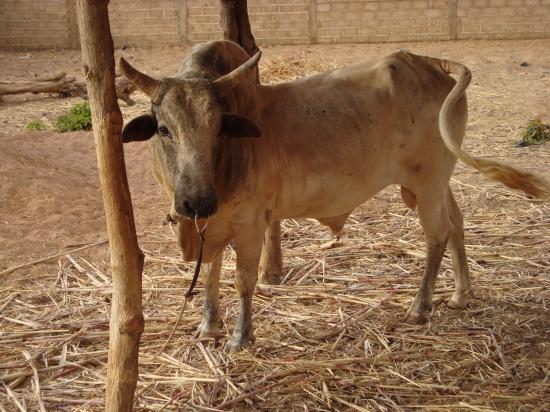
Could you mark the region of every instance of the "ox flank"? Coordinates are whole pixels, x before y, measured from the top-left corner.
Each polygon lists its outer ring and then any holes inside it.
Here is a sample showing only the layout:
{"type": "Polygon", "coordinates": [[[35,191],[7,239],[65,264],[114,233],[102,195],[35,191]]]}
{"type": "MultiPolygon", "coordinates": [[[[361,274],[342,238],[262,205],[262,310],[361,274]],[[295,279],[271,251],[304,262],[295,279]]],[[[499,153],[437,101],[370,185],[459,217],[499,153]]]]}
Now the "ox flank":
{"type": "Polygon", "coordinates": [[[411,208],[416,208],[426,237],[427,253],[425,271],[416,296],[406,315],[410,321],[425,322],[431,309],[436,277],[446,246],[451,253],[455,277],[455,290],[448,304],[451,308],[464,308],[471,286],[464,245],[463,218],[448,184],[458,158],[489,177],[534,196],[549,196],[549,185],[537,177],[494,161],[474,158],[461,150],[467,119],[466,89],[471,79],[470,71],[462,64],[400,52],[381,59],[272,86],[255,84],[255,74],[260,54],[250,58],[236,43],[217,41],[193,47],[185,57],[178,75],[173,78],[155,79],[140,72],[121,58],[120,67],[126,77],[152,100],[151,112],[130,121],[123,131],[123,141],[149,140],[155,174],[171,200],[171,215],[178,223],[178,242],[185,260],[197,259],[199,241],[193,219],[198,218],[201,226],[209,219],[203,258],[209,264],[206,271],[206,292],[200,336],[220,336],[219,279],[223,248],[234,240],[237,260],[235,286],[240,299],[240,311],[233,333],[227,344],[229,351],[237,351],[253,342],[252,303],[265,230],[272,221],[288,218],[315,218],[338,234],[352,210],[389,185],[400,184],[403,201],[411,208]],[[456,82],[449,74],[457,74],[456,82]]]}

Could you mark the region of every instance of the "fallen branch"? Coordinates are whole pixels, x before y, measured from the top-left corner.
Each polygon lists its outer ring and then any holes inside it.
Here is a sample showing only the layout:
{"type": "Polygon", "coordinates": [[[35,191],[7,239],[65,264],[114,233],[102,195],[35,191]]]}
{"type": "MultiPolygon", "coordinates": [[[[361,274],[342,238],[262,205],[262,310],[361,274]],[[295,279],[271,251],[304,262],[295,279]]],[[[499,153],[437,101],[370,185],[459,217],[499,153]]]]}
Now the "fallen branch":
{"type": "MultiPolygon", "coordinates": [[[[87,88],[85,82],[76,81],[76,77],[67,75],[64,71],[35,78],[31,80],[17,81],[0,81],[0,98],[4,95],[28,93],[53,93],[58,94],[63,97],[81,97],[87,100],[87,88]]],[[[136,89],[125,77],[117,77],[115,82],[117,97],[127,103],[127,105],[133,105],[135,102],[129,97],[136,89]]]]}
{"type": "Polygon", "coordinates": [[[65,72],[59,73],[28,81],[4,81],[0,82],[0,96],[9,94],[30,93],[61,93],[62,87],[76,81],[75,76],[67,76],[65,72]]]}

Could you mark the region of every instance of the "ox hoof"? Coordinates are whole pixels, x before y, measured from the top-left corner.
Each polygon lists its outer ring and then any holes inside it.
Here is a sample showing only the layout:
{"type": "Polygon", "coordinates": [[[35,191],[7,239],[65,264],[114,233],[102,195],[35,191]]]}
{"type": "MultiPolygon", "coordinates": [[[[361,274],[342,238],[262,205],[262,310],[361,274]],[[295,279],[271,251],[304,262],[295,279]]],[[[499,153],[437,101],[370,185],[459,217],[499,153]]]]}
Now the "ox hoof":
{"type": "Polygon", "coordinates": [[[252,335],[248,336],[232,336],[224,347],[227,352],[232,354],[240,352],[243,348],[251,346],[255,341],[255,337],[252,335]]]}
{"type": "Polygon", "coordinates": [[[407,312],[405,316],[405,320],[410,323],[423,324],[427,323],[428,321],[428,314],[430,310],[428,309],[420,309],[417,307],[411,306],[407,312]]]}
{"type": "Polygon", "coordinates": [[[195,333],[195,337],[200,338],[212,338],[216,339],[224,336],[226,334],[219,327],[211,325],[205,323],[201,323],[197,329],[195,333]]]}
{"type": "Polygon", "coordinates": [[[281,282],[281,274],[279,273],[270,273],[264,272],[259,274],[259,283],[265,285],[279,285],[281,282]]]}
{"type": "Polygon", "coordinates": [[[456,310],[465,309],[467,306],[467,294],[463,293],[459,293],[455,292],[448,302],[447,306],[452,309],[458,309],[456,310]]]}
{"type": "Polygon", "coordinates": [[[322,250],[326,250],[339,247],[344,245],[344,243],[342,239],[338,237],[338,238],[333,239],[320,245],[320,249],[322,250]]]}

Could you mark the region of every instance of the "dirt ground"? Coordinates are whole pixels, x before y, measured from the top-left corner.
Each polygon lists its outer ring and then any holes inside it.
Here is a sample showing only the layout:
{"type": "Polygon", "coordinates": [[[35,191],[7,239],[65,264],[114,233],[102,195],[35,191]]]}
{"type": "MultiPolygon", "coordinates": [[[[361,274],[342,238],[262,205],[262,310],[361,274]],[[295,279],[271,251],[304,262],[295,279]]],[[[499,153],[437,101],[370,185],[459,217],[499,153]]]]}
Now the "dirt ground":
{"type": "MultiPolygon", "coordinates": [[[[93,137],[90,132],[59,134],[52,131],[55,118],[81,99],[29,94],[5,97],[0,102],[0,270],[59,253],[71,253],[71,249],[106,239],[105,222],[95,159],[93,137]],[[47,131],[33,132],[25,130],[26,123],[39,118],[49,127],[47,131]]],[[[278,60],[315,59],[330,67],[344,66],[378,57],[400,49],[462,62],[472,70],[473,80],[468,90],[470,116],[464,148],[474,154],[493,157],[550,178],[550,144],[526,148],[515,148],[514,143],[526,121],[538,116],[550,124],[550,40],[527,40],[523,41],[467,41],[424,43],[265,47],[262,59],[261,70],[278,60]]],[[[491,214],[495,224],[518,225],[510,230],[520,234],[524,224],[536,222],[540,238],[535,247],[514,238],[510,242],[518,245],[513,254],[518,261],[510,270],[510,276],[523,275],[547,282],[550,275],[550,228],[548,224],[548,207],[525,199],[481,178],[463,165],[458,165],[453,179],[458,201],[465,213],[467,229],[491,214]],[[534,270],[520,260],[528,255],[536,263],[534,270]]],[[[150,260],[170,258],[172,263],[178,257],[170,227],[163,223],[168,207],[167,199],[151,174],[146,145],[134,144],[124,148],[138,231],[144,249],[152,252],[150,260]]],[[[25,284],[40,288],[57,277],[69,262],[63,257],[10,273],[0,280],[0,316],[5,322],[0,335],[24,331],[30,325],[15,321],[19,329],[11,329],[14,324],[2,310],[13,310],[16,304],[23,313],[32,304],[24,296],[25,284]]],[[[19,80],[63,70],[80,78],[80,57],[77,51],[57,50],[25,53],[0,50],[0,80],[19,80]]],[[[117,50],[117,56],[123,55],[136,66],[152,75],[169,76],[176,72],[185,47],[163,47],[155,49],[135,49],[117,50]]],[[[387,225],[399,225],[400,216],[409,216],[393,191],[387,191],[358,210],[354,222],[387,212],[390,203],[395,215],[387,225]]],[[[549,396],[546,401],[513,399],[503,403],[481,400],[476,410],[516,410],[524,402],[527,410],[550,410],[550,392],[546,383],[541,392],[549,396]]],[[[542,317],[536,331],[537,341],[548,341],[550,337],[549,291],[543,287],[536,312],[525,312],[525,319],[535,316],[542,317]]],[[[291,279],[290,273],[303,258],[293,248],[300,242],[292,234],[293,222],[284,226],[285,273],[291,279]]],[[[78,258],[86,260],[101,273],[108,273],[108,248],[103,244],[78,253],[78,258]]],[[[61,398],[81,397],[91,401],[81,406],[85,409],[102,409],[96,394],[68,393],[51,397],[50,404],[60,408],[61,398]]],[[[125,121],[146,110],[149,104],[143,95],[135,92],[136,105],[129,107],[120,101],[125,121]]],[[[294,403],[287,407],[294,410],[316,410],[315,395],[304,393],[304,404],[294,403]]],[[[538,359],[543,375],[537,382],[547,382],[550,363],[546,346],[542,351],[545,355],[538,359]]],[[[467,235],[472,250],[484,241],[482,232],[477,236],[475,230],[467,235]]],[[[360,271],[382,271],[387,263],[371,264],[352,267],[360,271]]],[[[162,312],[164,329],[169,329],[178,311],[162,312]]],[[[157,410],[159,404],[144,397],[140,406],[157,410]]],[[[350,234],[363,242],[368,241],[369,229],[363,228],[364,232],[350,234]]],[[[324,408],[335,410],[350,410],[344,401],[324,408]]],[[[0,392],[0,405],[11,408],[6,392],[0,392]]],[[[461,397],[452,400],[453,408],[460,409],[461,397]]],[[[364,410],[379,410],[375,406],[365,403],[364,410]]],[[[173,288],[183,285],[179,279],[169,284],[173,288]]],[[[32,406],[33,392],[29,389],[27,402],[32,406]]],[[[430,409],[425,398],[419,407],[430,409]]],[[[21,358],[21,353],[14,354],[10,361],[21,358]]],[[[483,310],[483,304],[478,304],[474,311],[483,310]]],[[[479,258],[474,265],[483,265],[483,259],[479,258]]],[[[27,397],[21,388],[20,399],[27,397]]],[[[391,403],[386,403],[386,410],[391,410],[391,403]]],[[[107,315],[101,308],[103,321],[107,315]]],[[[486,290],[490,296],[490,281],[486,290]]],[[[102,362],[94,366],[101,370],[102,362]]]]}
{"type": "MultiPolygon", "coordinates": [[[[5,97],[0,103],[1,163],[0,167],[1,197],[0,219],[2,247],[0,269],[46,255],[63,251],[66,247],[105,238],[103,213],[93,150],[93,139],[90,133],[53,134],[49,132],[26,132],[25,127],[31,120],[40,119],[52,130],[56,118],[82,99],[26,94],[5,97]]],[[[263,48],[262,68],[279,59],[314,59],[330,67],[340,67],[378,57],[400,49],[456,60],[465,64],[473,71],[473,80],[468,90],[470,113],[468,132],[464,147],[474,153],[505,159],[528,170],[549,173],[549,148],[517,149],[512,145],[527,120],[538,116],[550,123],[550,61],[548,40],[512,41],[449,42],[398,44],[364,44],[317,46],[276,46],[263,48]]],[[[151,177],[145,145],[127,146],[127,160],[138,225],[141,231],[157,229],[163,216],[165,199],[151,177]]],[[[23,52],[0,51],[0,79],[21,80],[62,70],[81,78],[79,52],[70,50],[23,52]]],[[[164,47],[157,49],[118,50],[116,55],[125,57],[138,67],[153,75],[168,76],[176,72],[185,47],[164,47]]],[[[125,121],[146,110],[149,104],[143,95],[135,92],[136,105],[128,107],[120,101],[125,121]]]]}

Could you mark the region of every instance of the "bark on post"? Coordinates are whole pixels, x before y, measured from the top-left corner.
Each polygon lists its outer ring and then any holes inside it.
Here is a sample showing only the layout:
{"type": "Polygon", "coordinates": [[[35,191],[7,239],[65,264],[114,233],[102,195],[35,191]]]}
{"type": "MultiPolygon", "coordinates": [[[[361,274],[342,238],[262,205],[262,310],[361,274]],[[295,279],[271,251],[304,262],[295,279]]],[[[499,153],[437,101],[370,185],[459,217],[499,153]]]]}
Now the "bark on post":
{"type": "Polygon", "coordinates": [[[144,324],[141,297],[142,292],[141,279],[143,264],[143,256],[138,246],[131,201],[127,180],[121,137],[122,119],[115,90],[115,69],[113,45],[108,18],[108,0],[78,0],[78,19],[80,28],[82,56],[91,109],[100,178],[103,195],[111,253],[113,288],[106,393],[106,411],[131,411],[133,407],[133,399],[138,373],[138,355],[139,343],[144,324]]]}
{"type": "MultiPolygon", "coordinates": [[[[247,0],[220,0],[221,25],[223,30],[225,40],[229,40],[238,44],[251,56],[257,53],[259,49],[252,34],[249,19],[247,7],[247,0]]],[[[259,72],[256,68],[257,80],[259,84],[259,72]]]]}

